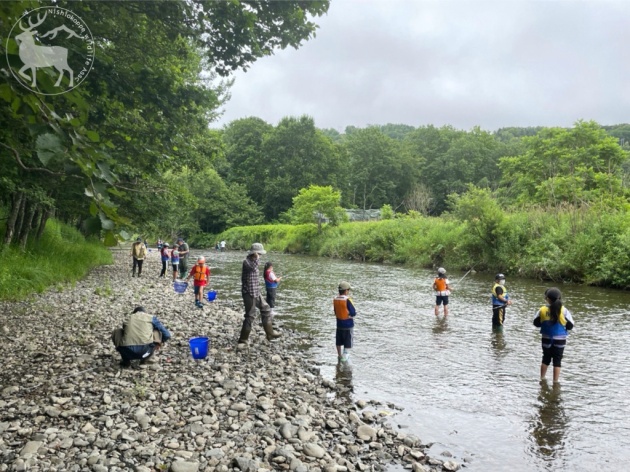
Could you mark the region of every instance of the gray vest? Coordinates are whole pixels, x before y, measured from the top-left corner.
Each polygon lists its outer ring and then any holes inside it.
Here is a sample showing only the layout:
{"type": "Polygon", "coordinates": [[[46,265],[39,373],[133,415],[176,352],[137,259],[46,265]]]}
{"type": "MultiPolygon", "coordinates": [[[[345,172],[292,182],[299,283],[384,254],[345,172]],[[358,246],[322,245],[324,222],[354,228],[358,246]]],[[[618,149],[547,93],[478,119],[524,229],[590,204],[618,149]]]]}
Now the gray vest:
{"type": "Polygon", "coordinates": [[[131,315],[124,325],[124,334],[122,346],[126,346],[145,345],[150,344],[154,341],[153,336],[153,332],[154,328],[152,322],[153,316],[149,314],[140,312],[131,315]]]}

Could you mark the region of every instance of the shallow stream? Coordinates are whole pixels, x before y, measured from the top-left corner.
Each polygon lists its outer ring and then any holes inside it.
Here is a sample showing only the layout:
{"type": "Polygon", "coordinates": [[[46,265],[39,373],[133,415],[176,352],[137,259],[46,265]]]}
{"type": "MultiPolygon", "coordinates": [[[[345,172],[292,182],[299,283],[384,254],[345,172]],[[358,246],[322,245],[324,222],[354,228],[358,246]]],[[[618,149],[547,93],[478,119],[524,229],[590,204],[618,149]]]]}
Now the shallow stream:
{"type": "MultiPolygon", "coordinates": [[[[552,470],[583,471],[620,469],[630,458],[630,356],[630,293],[575,285],[560,285],[567,307],[572,311],[576,324],[565,351],[559,387],[539,382],[540,336],[532,321],[549,284],[507,276],[506,286],[515,304],[507,310],[503,333],[492,332],[489,295],[493,276],[486,274],[470,274],[454,285],[448,319],[436,319],[433,313],[432,272],[396,266],[267,253],[261,261],[273,260],[277,275],[287,274],[278,290],[276,317],[282,324],[311,333],[316,341],[312,352],[324,375],[350,387],[354,398],[373,399],[394,403],[405,409],[393,417],[404,432],[416,434],[425,442],[433,442],[432,453],[450,452],[459,463],[466,459],[468,471],[537,471],[552,470]],[[352,296],[359,314],[356,320],[355,343],[349,366],[339,370],[334,345],[335,321],[331,304],[340,280],[348,280],[353,286],[352,296]]],[[[244,252],[219,253],[208,250],[213,286],[219,293],[219,298],[240,304],[240,271],[244,252]]],[[[451,273],[450,282],[457,282],[465,273],[451,273]]]]}

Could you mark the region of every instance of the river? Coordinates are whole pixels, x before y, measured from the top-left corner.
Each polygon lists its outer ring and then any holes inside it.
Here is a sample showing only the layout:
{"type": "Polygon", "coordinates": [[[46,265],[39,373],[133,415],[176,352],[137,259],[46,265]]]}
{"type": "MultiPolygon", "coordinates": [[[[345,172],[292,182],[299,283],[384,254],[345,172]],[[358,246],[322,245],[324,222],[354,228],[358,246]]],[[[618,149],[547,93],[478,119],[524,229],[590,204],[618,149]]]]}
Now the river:
{"type": "MultiPolygon", "coordinates": [[[[276,317],[280,324],[311,333],[315,341],[311,349],[323,375],[349,387],[348,399],[372,399],[393,403],[405,409],[391,418],[404,432],[418,435],[425,443],[434,443],[430,452],[437,457],[447,450],[459,462],[465,461],[469,471],[540,471],[553,470],[583,471],[619,469],[630,457],[630,396],[627,389],[630,378],[628,347],[630,340],[630,293],[576,285],[560,285],[566,307],[572,311],[576,325],[566,347],[559,387],[538,381],[541,352],[539,331],[531,324],[537,310],[544,302],[544,290],[551,285],[507,275],[506,285],[514,304],[508,308],[503,333],[492,332],[489,295],[494,275],[471,273],[453,289],[448,320],[434,318],[433,272],[405,267],[267,253],[261,261],[272,260],[277,273],[287,275],[278,290],[276,317]],[[355,332],[355,344],[349,365],[339,370],[334,345],[335,321],[331,304],[340,280],[348,280],[353,286],[352,296],[358,311],[355,332]]],[[[206,250],[212,268],[212,284],[221,299],[240,303],[240,269],[245,252],[218,253],[206,250]]],[[[450,282],[458,281],[465,273],[449,273],[450,282]]]]}

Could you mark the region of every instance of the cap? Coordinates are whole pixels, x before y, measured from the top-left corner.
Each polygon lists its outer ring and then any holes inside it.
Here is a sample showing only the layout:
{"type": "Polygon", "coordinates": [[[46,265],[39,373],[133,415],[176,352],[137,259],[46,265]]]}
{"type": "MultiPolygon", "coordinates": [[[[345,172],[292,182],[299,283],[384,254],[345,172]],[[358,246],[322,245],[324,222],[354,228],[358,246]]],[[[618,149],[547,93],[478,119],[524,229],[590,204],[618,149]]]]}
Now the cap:
{"type": "Polygon", "coordinates": [[[504,279],[505,279],[505,275],[501,273],[498,273],[497,275],[496,273],[495,280],[504,279]]]}
{"type": "Polygon", "coordinates": [[[444,274],[446,273],[446,269],[442,267],[440,267],[440,269],[439,267],[437,271],[438,273],[439,274],[444,274]]]}
{"type": "Polygon", "coordinates": [[[162,244],[164,245],[162,246],[164,246],[168,247],[169,245],[170,244],[166,242],[162,244]]]}
{"type": "Polygon", "coordinates": [[[203,256],[199,256],[197,257],[197,261],[198,263],[202,262],[200,263],[205,263],[205,257],[203,256]]]}
{"type": "Polygon", "coordinates": [[[352,289],[351,285],[347,282],[345,281],[343,281],[339,283],[338,289],[341,290],[348,290],[352,289]]]}
{"type": "Polygon", "coordinates": [[[248,253],[250,255],[255,253],[260,254],[266,254],[266,252],[264,249],[263,245],[260,243],[253,243],[248,253]]]}
{"type": "Polygon", "coordinates": [[[183,242],[184,240],[184,239],[180,237],[180,238],[177,239],[177,242],[183,242]]]}
{"type": "Polygon", "coordinates": [[[136,240],[136,242],[142,242],[142,240],[139,236],[136,240]]]}

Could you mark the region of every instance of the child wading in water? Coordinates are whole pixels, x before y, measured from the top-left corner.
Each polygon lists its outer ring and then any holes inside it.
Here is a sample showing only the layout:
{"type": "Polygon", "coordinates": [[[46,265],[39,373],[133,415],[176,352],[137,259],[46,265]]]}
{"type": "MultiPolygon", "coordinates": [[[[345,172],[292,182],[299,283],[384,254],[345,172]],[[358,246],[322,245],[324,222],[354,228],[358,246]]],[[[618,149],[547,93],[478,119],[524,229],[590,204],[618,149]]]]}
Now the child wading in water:
{"type": "Polygon", "coordinates": [[[547,305],[541,307],[533,323],[536,327],[540,327],[540,332],[542,335],[542,349],[543,353],[540,371],[541,380],[545,378],[548,367],[553,359],[553,381],[558,382],[561,369],[561,362],[569,330],[572,330],[574,323],[572,316],[569,310],[564,307],[561,298],[562,296],[560,290],[556,288],[548,288],[545,293],[545,298],[547,305]]]}
{"type": "Polygon", "coordinates": [[[435,311],[435,317],[439,316],[439,306],[443,304],[444,310],[444,317],[448,316],[448,309],[450,290],[449,282],[446,276],[446,270],[443,268],[438,268],[438,276],[434,279],[433,288],[436,296],[435,311]]]}
{"type": "Polygon", "coordinates": [[[273,309],[275,306],[276,293],[278,285],[282,278],[283,277],[277,277],[274,272],[273,265],[271,262],[267,262],[264,267],[264,276],[266,291],[266,300],[267,304],[272,308],[271,312],[273,316],[273,309]]]}
{"type": "Polygon", "coordinates": [[[202,304],[204,288],[208,283],[210,276],[210,271],[209,267],[205,265],[205,257],[200,255],[197,259],[197,263],[191,270],[186,280],[187,282],[192,277],[194,281],[195,305],[199,308],[203,308],[203,302],[202,304]]]}
{"type": "Polygon", "coordinates": [[[352,347],[354,320],[356,313],[355,308],[349,294],[351,287],[348,282],[343,281],[339,284],[338,289],[339,294],[333,301],[333,306],[337,321],[336,336],[336,347],[339,361],[348,361],[349,351],[352,347]],[[343,354],[342,347],[344,348],[343,354]]]}

